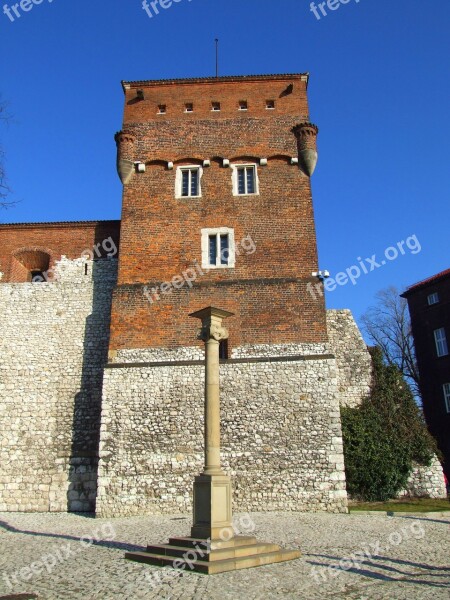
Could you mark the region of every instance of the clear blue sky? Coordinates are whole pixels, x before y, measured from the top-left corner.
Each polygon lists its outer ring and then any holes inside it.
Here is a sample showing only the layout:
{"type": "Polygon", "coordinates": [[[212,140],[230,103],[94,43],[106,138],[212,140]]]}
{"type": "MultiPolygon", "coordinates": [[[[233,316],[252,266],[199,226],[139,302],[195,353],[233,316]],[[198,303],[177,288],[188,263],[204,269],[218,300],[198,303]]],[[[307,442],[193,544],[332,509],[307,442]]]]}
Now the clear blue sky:
{"type": "Polygon", "coordinates": [[[209,76],[214,74],[214,37],[221,38],[221,75],[270,73],[311,72],[309,95],[312,122],[319,124],[319,163],[312,180],[321,268],[336,274],[375,254],[380,263],[385,249],[415,234],[422,249],[414,254],[404,245],[405,254],[360,277],[354,287],[350,282],[327,294],[327,305],[333,308],[350,308],[358,318],[372,302],[376,291],[389,285],[406,286],[449,267],[450,176],[450,4],[449,0],[349,0],[318,20],[310,10],[310,0],[181,0],[150,19],[142,8],[142,0],[45,0],[12,21],[0,10],[1,92],[15,118],[7,128],[0,126],[0,139],[6,153],[9,181],[20,204],[0,214],[0,222],[120,219],[121,187],[115,171],[114,133],[121,128],[123,101],[120,80],[209,76]]]}

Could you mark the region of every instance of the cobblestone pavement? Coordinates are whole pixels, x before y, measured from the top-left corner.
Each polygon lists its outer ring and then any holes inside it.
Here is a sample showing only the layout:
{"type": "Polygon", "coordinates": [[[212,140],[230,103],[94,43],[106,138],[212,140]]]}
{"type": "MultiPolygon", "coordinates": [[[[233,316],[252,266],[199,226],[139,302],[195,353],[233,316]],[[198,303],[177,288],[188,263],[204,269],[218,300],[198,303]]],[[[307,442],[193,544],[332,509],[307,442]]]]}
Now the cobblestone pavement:
{"type": "Polygon", "coordinates": [[[290,513],[251,513],[250,518],[237,514],[236,523],[242,534],[252,534],[262,541],[278,543],[286,547],[299,547],[304,554],[300,559],[279,564],[209,576],[186,572],[173,572],[124,560],[124,551],[141,549],[148,543],[165,543],[170,536],[183,536],[189,533],[191,517],[184,515],[123,518],[108,521],[75,514],[44,514],[0,513],[0,598],[28,593],[23,599],[35,597],[44,600],[116,600],[157,599],[164,600],[234,599],[246,600],[347,598],[351,600],[394,599],[450,599],[449,529],[450,517],[401,517],[290,513]],[[157,583],[155,576],[172,575],[166,582],[157,583]]]}

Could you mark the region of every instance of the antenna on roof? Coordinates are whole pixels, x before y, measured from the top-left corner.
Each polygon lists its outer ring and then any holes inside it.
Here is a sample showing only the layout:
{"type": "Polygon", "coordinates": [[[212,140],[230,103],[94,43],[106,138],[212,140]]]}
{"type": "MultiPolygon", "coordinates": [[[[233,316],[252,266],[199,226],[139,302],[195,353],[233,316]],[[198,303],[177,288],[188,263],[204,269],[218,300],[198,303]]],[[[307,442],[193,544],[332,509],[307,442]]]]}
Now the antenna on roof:
{"type": "Polygon", "coordinates": [[[215,39],[216,49],[216,78],[220,77],[219,76],[219,39],[217,38],[215,39]]]}

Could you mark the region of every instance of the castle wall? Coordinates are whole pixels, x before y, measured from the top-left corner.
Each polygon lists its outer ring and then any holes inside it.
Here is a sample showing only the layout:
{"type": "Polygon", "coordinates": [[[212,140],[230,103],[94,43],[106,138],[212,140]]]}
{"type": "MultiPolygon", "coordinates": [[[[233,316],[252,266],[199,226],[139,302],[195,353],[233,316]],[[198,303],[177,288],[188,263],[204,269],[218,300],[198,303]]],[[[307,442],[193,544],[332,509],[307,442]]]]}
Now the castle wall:
{"type": "MultiPolygon", "coordinates": [[[[255,346],[235,349],[233,359],[221,364],[222,459],[224,469],[232,476],[234,510],[306,510],[346,511],[346,494],[335,359],[324,351],[324,344],[300,346],[255,346]]],[[[104,516],[191,511],[192,505],[192,482],[203,466],[204,363],[196,349],[186,348],[175,351],[137,350],[120,352],[116,359],[123,362],[108,365],[105,372],[101,432],[97,515],[104,516]]]]}
{"type": "Polygon", "coordinates": [[[372,363],[370,354],[350,310],[344,309],[342,310],[327,310],[326,317],[330,349],[335,354],[338,368],[338,384],[340,399],[340,406],[345,407],[357,407],[365,397],[369,395],[371,387],[372,371],[372,363]]]}
{"type": "Polygon", "coordinates": [[[447,492],[444,477],[443,466],[435,455],[429,467],[415,464],[413,470],[408,480],[406,488],[399,495],[399,497],[405,496],[418,497],[441,498],[447,498],[447,492]]]}
{"type": "MultiPolygon", "coordinates": [[[[29,267],[33,264],[33,255],[37,252],[47,256],[48,263],[43,268],[50,269],[64,256],[70,259],[76,259],[85,254],[95,259],[103,258],[110,254],[114,256],[118,253],[120,233],[120,221],[90,221],[86,222],[50,223],[10,224],[0,224],[0,283],[23,283],[31,280],[29,267]]],[[[37,267],[41,270],[39,263],[35,263],[37,267]]]]}
{"type": "Polygon", "coordinates": [[[116,279],[117,261],[113,259],[94,262],[81,259],[73,260],[63,259],[57,263],[55,271],[59,281],[52,283],[0,284],[0,310],[2,317],[0,346],[0,511],[46,511],[93,510],[95,506],[99,421],[103,367],[107,357],[111,296],[116,279]]]}

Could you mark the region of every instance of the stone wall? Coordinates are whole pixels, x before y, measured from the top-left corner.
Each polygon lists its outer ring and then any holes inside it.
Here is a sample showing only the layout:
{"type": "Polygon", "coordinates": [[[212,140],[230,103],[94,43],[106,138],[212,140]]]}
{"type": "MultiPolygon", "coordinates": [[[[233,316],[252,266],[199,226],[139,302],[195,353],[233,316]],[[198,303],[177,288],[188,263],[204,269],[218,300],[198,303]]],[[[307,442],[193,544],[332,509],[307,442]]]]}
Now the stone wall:
{"type": "Polygon", "coordinates": [[[327,310],[327,324],[330,349],[335,354],[338,368],[338,383],[341,406],[351,407],[358,406],[364,397],[370,393],[372,364],[370,354],[350,310],[327,310]]]}
{"type": "MultiPolygon", "coordinates": [[[[321,510],[345,512],[347,507],[335,360],[331,355],[316,354],[318,349],[313,345],[303,357],[298,356],[298,349],[289,356],[260,357],[271,353],[269,348],[259,348],[255,356],[255,348],[241,348],[235,353],[242,357],[221,364],[222,449],[223,466],[233,479],[235,510],[321,510]]],[[[103,516],[191,511],[193,478],[203,469],[203,408],[204,366],[202,361],[161,365],[150,363],[137,364],[138,350],[128,354],[135,364],[111,364],[105,371],[101,433],[97,514],[103,516]]],[[[141,361],[149,358],[148,351],[142,351],[141,361]]],[[[167,360],[167,352],[162,352],[160,360],[167,360]]],[[[190,355],[188,348],[182,355],[190,355]]]]}
{"type": "Polygon", "coordinates": [[[399,494],[399,497],[406,496],[436,498],[447,498],[447,493],[442,466],[437,457],[435,456],[430,467],[426,467],[418,465],[415,466],[409,478],[407,486],[405,490],[399,494]]]}
{"type": "Polygon", "coordinates": [[[0,511],[44,511],[93,510],[95,506],[99,423],[103,369],[107,354],[111,297],[116,278],[117,261],[113,259],[94,262],[82,259],[70,260],[64,258],[56,264],[57,283],[0,284],[0,308],[2,319],[0,342],[0,511]]]}

